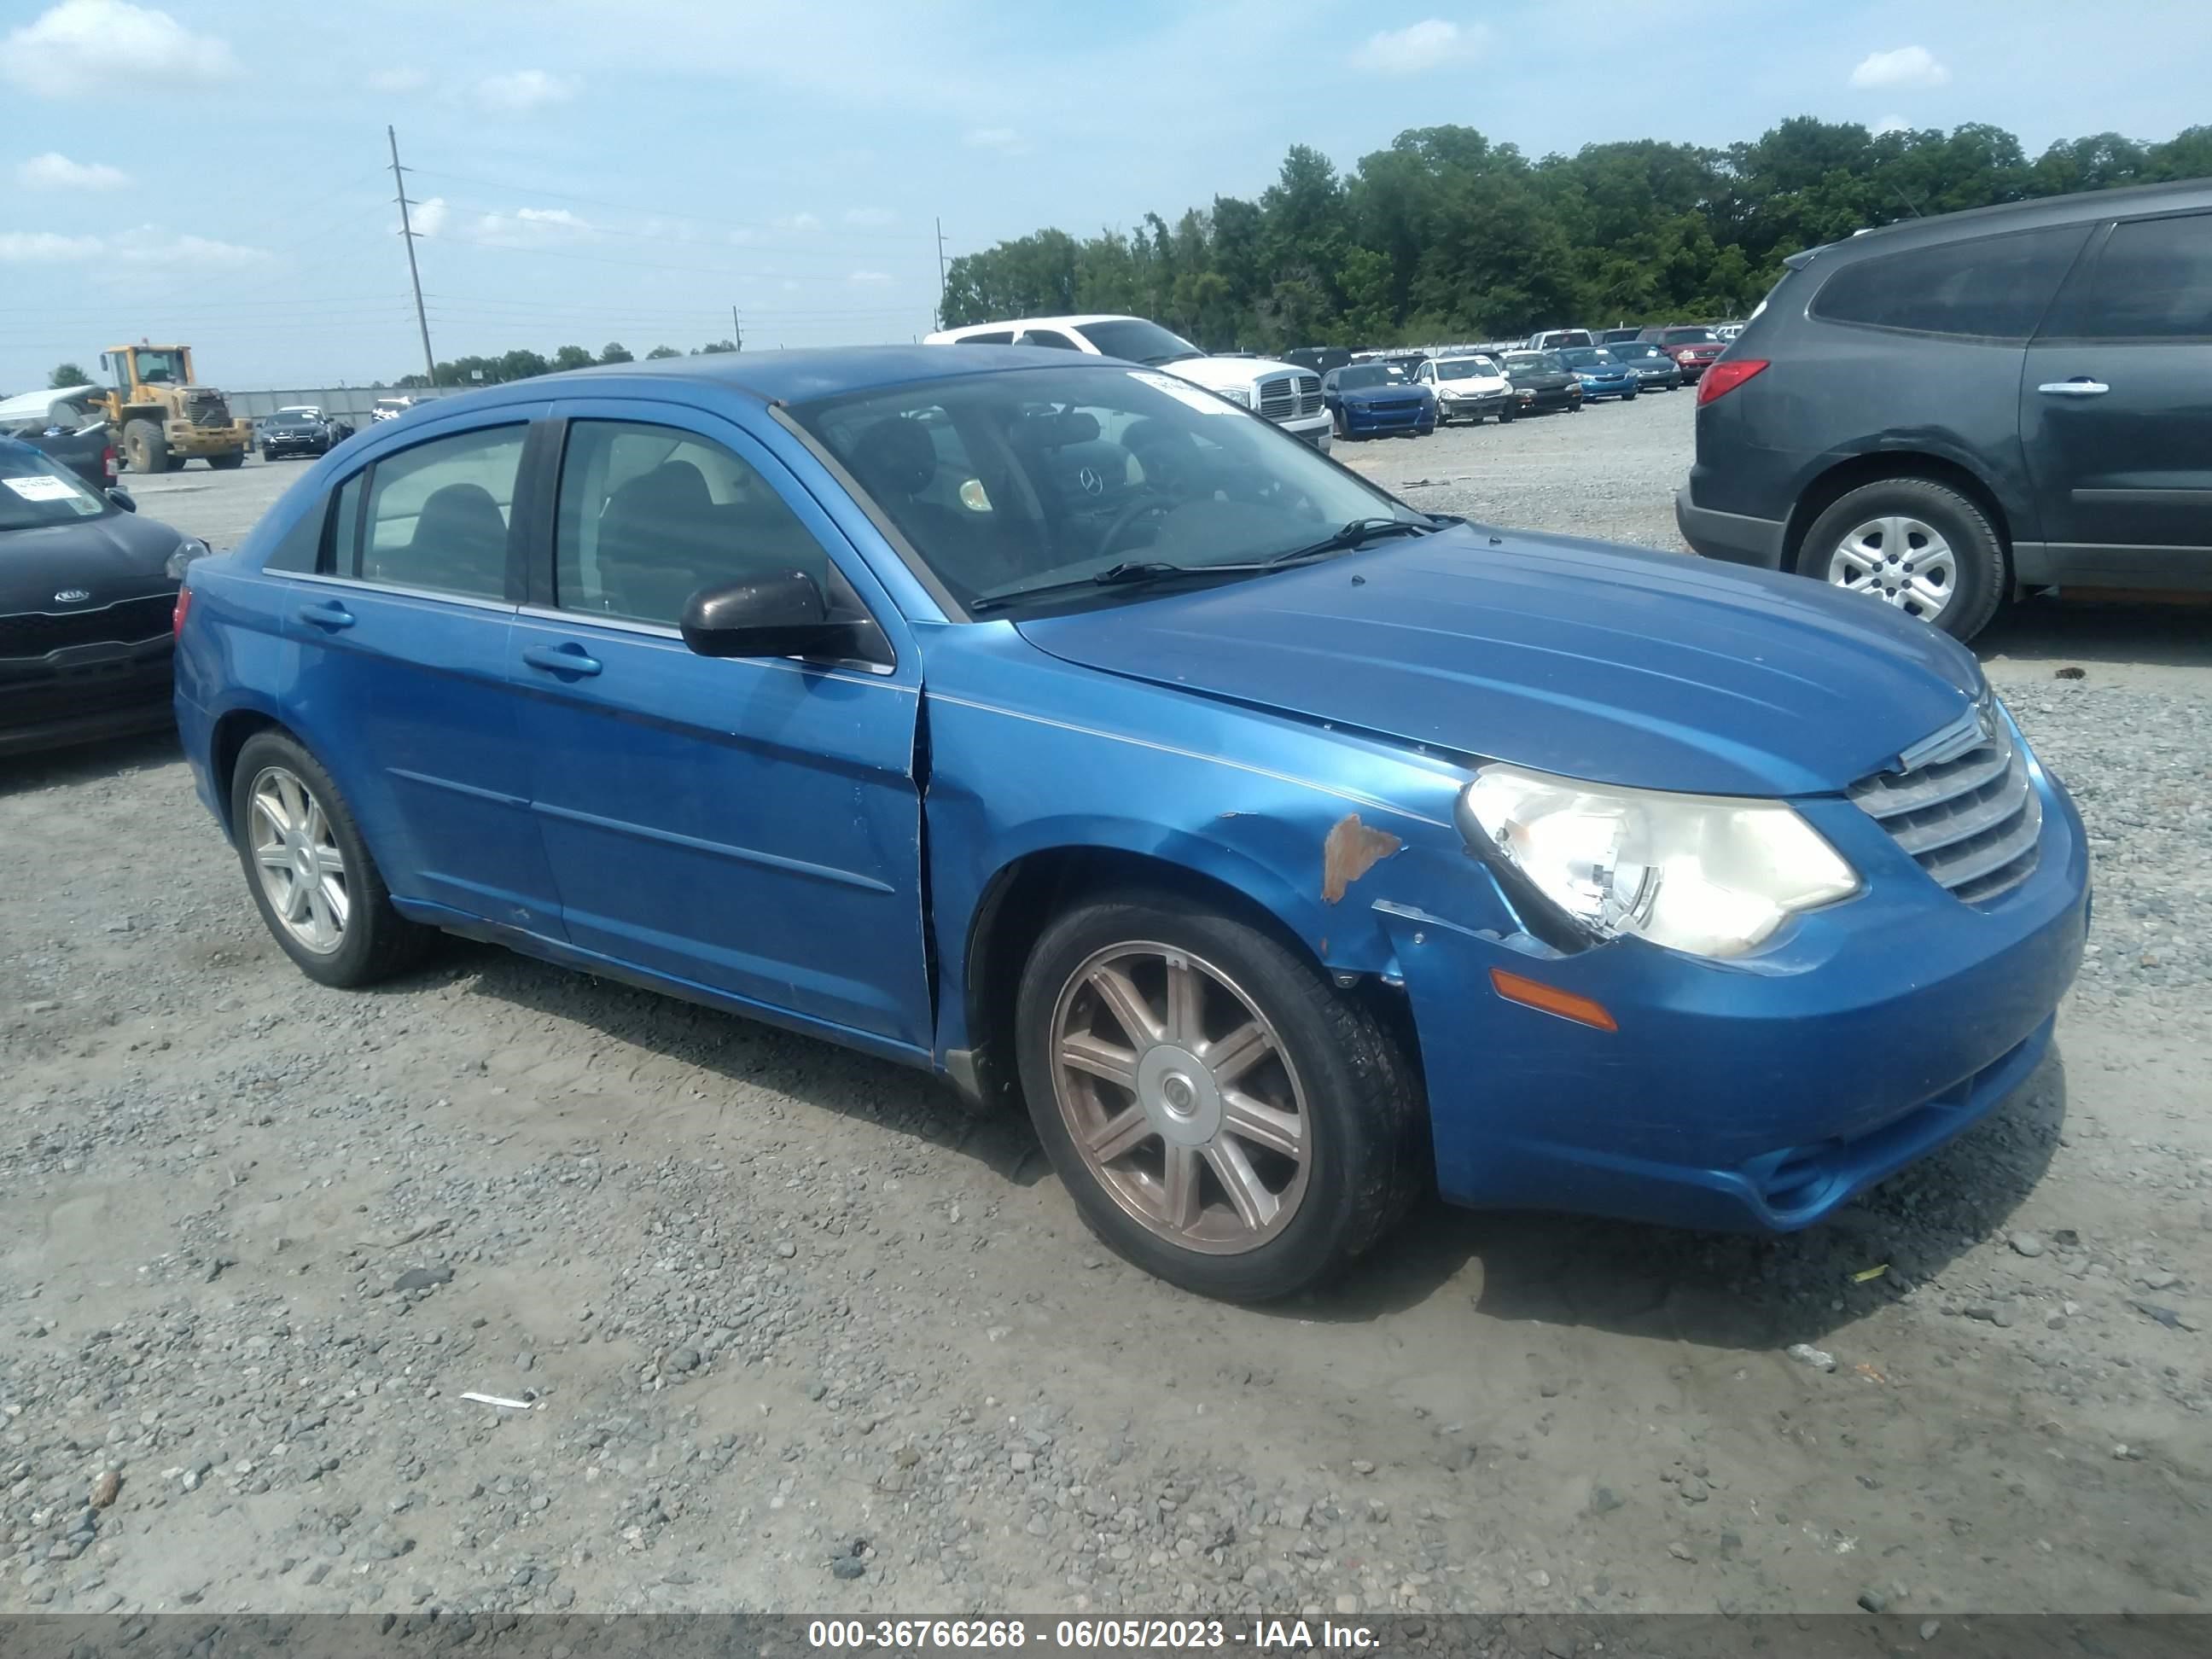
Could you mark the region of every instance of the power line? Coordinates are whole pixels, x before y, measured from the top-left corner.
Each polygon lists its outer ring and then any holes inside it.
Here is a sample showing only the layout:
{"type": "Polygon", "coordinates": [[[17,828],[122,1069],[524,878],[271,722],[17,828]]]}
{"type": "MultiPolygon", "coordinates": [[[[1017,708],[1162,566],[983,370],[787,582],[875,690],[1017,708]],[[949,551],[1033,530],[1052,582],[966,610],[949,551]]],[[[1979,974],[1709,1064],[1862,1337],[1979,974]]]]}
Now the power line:
{"type": "MultiPolygon", "coordinates": [[[[497,191],[506,191],[626,211],[749,230],[768,230],[808,234],[806,228],[771,222],[740,221],[653,206],[644,204],[598,198],[556,190],[499,182],[433,169],[415,169],[421,177],[444,179],[497,191]]],[[[892,242],[910,246],[916,237],[915,233],[847,231],[836,233],[848,240],[892,242]]]]}

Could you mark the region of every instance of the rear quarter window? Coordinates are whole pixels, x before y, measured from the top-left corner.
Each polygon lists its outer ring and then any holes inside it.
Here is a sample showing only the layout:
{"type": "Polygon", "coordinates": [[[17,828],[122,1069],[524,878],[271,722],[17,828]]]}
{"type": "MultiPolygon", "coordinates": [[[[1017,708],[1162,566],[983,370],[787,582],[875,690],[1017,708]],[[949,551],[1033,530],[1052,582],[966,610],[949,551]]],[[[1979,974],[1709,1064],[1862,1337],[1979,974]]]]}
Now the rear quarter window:
{"type": "Polygon", "coordinates": [[[2086,223],[1979,238],[1852,261],[1832,270],[1813,300],[1811,313],[1825,320],[1918,333],[2004,340],[2024,340],[2033,334],[2091,231],[2086,223]]]}

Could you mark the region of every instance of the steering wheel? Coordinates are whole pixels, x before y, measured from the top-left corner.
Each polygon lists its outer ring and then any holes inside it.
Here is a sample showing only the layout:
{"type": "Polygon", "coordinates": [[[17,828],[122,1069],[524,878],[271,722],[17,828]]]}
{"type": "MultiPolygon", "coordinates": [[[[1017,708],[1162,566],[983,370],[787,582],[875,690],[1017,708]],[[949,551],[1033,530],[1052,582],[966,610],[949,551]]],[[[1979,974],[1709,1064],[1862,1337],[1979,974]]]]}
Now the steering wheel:
{"type": "Polygon", "coordinates": [[[1121,510],[1103,533],[1098,544],[1098,552],[1102,556],[1113,552],[1123,535],[1145,514],[1152,514],[1164,518],[1175,510],[1178,503],[1158,495],[1145,494],[1121,510]]]}

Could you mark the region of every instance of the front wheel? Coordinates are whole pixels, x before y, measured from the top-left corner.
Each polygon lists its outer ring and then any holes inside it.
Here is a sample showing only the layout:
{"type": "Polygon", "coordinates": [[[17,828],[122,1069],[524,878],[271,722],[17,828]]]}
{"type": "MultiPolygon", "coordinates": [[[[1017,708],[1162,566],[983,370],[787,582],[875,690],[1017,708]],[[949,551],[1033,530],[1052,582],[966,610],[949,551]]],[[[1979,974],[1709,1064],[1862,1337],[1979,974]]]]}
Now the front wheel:
{"type": "Polygon", "coordinates": [[[231,779],[231,822],[234,842],[256,906],[277,944],[308,976],[325,985],[350,988],[374,984],[409,965],[420,956],[434,933],[399,915],[351,814],[327,772],[310,752],[287,733],[266,730],[249,738],[241,750],[231,779]]]}
{"type": "Polygon", "coordinates": [[[242,451],[212,454],[207,458],[211,470],[234,470],[243,465],[246,459],[246,452],[242,451]]]}
{"type": "Polygon", "coordinates": [[[1817,519],[1802,542],[1796,563],[1800,573],[1891,605],[1966,641],[1982,631],[1994,615],[2005,591],[2005,563],[2002,544],[1981,507],[1960,493],[1931,479],[1906,477],[1876,481],[1846,493],[1817,519]]]}
{"type": "Polygon", "coordinates": [[[1040,938],[1024,972],[1017,1006],[1021,1082],[1041,1141],[1086,1224],[1118,1254],[1162,1279],[1201,1294],[1243,1302],[1279,1298],[1318,1284],[1378,1240],[1428,1183],[1426,1128],[1417,1079],[1393,1040],[1364,1006],[1340,993],[1314,965],[1256,927],[1164,893],[1135,890],[1107,896],[1063,915],[1040,938]]]}
{"type": "Polygon", "coordinates": [[[1500,424],[1510,423],[1515,418],[1515,411],[1510,407],[1499,410],[1498,418],[1500,424]]]}

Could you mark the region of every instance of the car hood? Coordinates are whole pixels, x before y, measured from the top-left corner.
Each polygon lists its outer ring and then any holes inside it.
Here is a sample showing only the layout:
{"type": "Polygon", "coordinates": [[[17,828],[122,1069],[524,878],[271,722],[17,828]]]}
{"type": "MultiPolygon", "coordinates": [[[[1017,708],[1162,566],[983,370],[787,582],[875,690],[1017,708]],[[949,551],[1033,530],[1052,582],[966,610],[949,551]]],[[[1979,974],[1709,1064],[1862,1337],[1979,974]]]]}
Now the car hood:
{"type": "Polygon", "coordinates": [[[1615,378],[1633,373],[1628,365],[1616,362],[1589,364],[1574,372],[1581,375],[1600,378],[1615,378]]]}
{"type": "Polygon", "coordinates": [[[1261,378],[1279,374],[1308,374],[1312,373],[1285,362],[1261,358],[1224,357],[1183,358],[1161,366],[1165,372],[1213,390],[1247,387],[1261,378]]]}
{"type": "Polygon", "coordinates": [[[1571,374],[1559,371],[1528,371],[1510,374],[1509,379],[1513,386],[1539,390],[1558,389],[1577,383],[1571,374]]]}
{"type": "Polygon", "coordinates": [[[1394,385],[1350,388],[1338,387],[1335,392],[1343,402],[1363,403],[1371,401],[1397,401],[1409,398],[1419,398],[1424,392],[1419,383],[1401,382],[1394,385]]]}
{"type": "Polygon", "coordinates": [[[59,526],[0,532],[0,613],[66,611],[79,605],[94,607],[173,586],[163,574],[164,565],[182,538],[173,527],[120,511],[59,526]],[[57,592],[81,589],[91,596],[83,601],[57,602],[57,592]]]}
{"type": "Polygon", "coordinates": [[[1457,379],[1437,382],[1439,393],[1455,392],[1491,395],[1508,389],[1508,383],[1503,377],[1491,376],[1457,379]]]}
{"type": "Polygon", "coordinates": [[[1950,638],[1893,610],[1798,579],[1582,540],[1456,527],[1417,540],[1389,542],[1338,560],[1129,604],[1020,623],[1023,636],[1049,654],[1096,669],[1388,737],[1596,781],[1692,793],[1784,796],[1832,793],[1891,763],[1902,750],[1959,718],[1981,689],[1978,667],[1950,638]]]}

